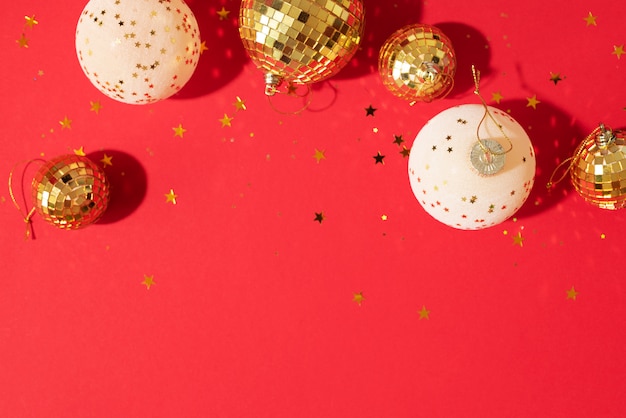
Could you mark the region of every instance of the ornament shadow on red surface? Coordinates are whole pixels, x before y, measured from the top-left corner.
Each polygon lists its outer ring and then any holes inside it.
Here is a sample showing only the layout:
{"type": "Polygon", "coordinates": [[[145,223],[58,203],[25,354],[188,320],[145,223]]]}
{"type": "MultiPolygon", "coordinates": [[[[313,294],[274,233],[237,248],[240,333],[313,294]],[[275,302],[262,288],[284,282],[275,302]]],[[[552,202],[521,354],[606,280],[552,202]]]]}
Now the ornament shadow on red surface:
{"type": "Polygon", "coordinates": [[[131,155],[121,151],[107,149],[86,155],[93,161],[99,163],[103,153],[112,157],[113,165],[104,167],[104,171],[109,182],[110,188],[110,198],[108,206],[102,217],[93,225],[115,223],[125,218],[135,211],[145,198],[147,187],[147,176],[145,170],[139,161],[131,155]]]}
{"type": "Polygon", "coordinates": [[[456,73],[454,79],[454,87],[447,98],[460,98],[465,97],[474,90],[475,87],[472,72],[472,64],[481,74],[481,78],[487,76],[492,72],[491,65],[491,54],[488,41],[482,33],[473,27],[464,23],[456,22],[442,22],[432,24],[443,32],[450,39],[453,48],[456,55],[457,65],[456,73]]]}
{"type": "Polygon", "coordinates": [[[239,36],[237,23],[239,10],[238,2],[234,3],[223,0],[202,1],[198,0],[188,0],[187,3],[195,15],[200,30],[201,38],[207,49],[203,51],[195,71],[190,80],[176,95],[172,96],[173,99],[188,99],[203,96],[218,90],[235,79],[241,72],[249,60],[239,36]],[[220,21],[217,12],[223,7],[230,12],[227,18],[220,21]]]}
{"type": "Polygon", "coordinates": [[[365,21],[363,37],[358,51],[350,61],[334,78],[339,79],[356,78],[370,73],[377,72],[379,51],[383,44],[392,33],[406,25],[414,23],[420,23],[420,17],[422,9],[422,2],[415,0],[397,0],[392,2],[376,0],[364,0],[365,16],[365,21]]]}
{"type": "MultiPolygon", "coordinates": [[[[537,165],[534,186],[527,200],[518,212],[516,216],[531,216],[543,211],[568,195],[572,190],[568,175],[550,190],[546,186],[553,172],[562,161],[570,157],[578,144],[588,135],[577,122],[575,117],[566,113],[554,105],[546,101],[541,101],[541,110],[528,107],[527,100],[521,99],[505,100],[492,106],[509,112],[513,118],[517,120],[527,133],[534,147],[537,165]]],[[[557,172],[557,176],[563,171],[557,172]]]]}

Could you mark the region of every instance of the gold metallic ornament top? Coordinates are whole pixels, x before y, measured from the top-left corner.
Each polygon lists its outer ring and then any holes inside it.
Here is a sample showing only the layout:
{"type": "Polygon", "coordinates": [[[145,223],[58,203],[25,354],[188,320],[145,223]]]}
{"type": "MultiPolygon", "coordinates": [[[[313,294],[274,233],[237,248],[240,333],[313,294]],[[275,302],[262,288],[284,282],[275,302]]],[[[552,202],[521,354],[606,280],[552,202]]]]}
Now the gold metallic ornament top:
{"type": "Polygon", "coordinates": [[[601,123],[577,148],[571,161],[570,170],[571,180],[576,191],[588,202],[601,208],[614,210],[626,207],[626,148],[626,132],[619,130],[614,131],[601,123]]]}
{"type": "Polygon", "coordinates": [[[319,82],[338,73],[349,61],[356,52],[361,40],[364,24],[364,10],[362,0],[242,0],[239,17],[239,33],[247,53],[255,64],[265,72],[266,95],[274,95],[276,88],[283,80],[301,84],[319,82]]]}
{"type": "Polygon", "coordinates": [[[450,40],[439,28],[424,24],[413,24],[400,29],[390,36],[381,48],[378,63],[380,76],[385,87],[395,95],[406,100],[429,102],[436,99],[445,97],[453,88],[456,69],[456,57],[450,40]]]}
{"type": "Polygon", "coordinates": [[[38,213],[48,222],[62,229],[77,229],[88,225],[98,220],[103,214],[107,207],[109,199],[109,184],[102,169],[86,157],[75,155],[64,155],[43,163],[32,181],[32,190],[34,205],[38,213]]]}

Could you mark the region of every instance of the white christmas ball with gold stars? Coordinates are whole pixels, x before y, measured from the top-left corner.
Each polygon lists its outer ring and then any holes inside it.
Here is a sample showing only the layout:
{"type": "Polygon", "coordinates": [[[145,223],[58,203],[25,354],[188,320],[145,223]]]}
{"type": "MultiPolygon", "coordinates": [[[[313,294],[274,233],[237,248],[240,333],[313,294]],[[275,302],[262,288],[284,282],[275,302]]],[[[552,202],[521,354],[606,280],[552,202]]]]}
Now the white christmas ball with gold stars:
{"type": "Polygon", "coordinates": [[[179,91],[191,77],[198,63],[201,45],[200,34],[197,22],[191,10],[183,0],[90,0],[81,13],[76,30],[76,50],[81,67],[88,78],[102,93],[121,102],[133,104],[146,104],[165,99],[179,91]]]}
{"type": "Polygon", "coordinates": [[[482,229],[501,223],[513,215],[527,199],[534,182],[536,163],[535,155],[530,139],[522,127],[507,113],[495,108],[478,104],[466,104],[444,110],[428,121],[418,134],[411,149],[408,167],[411,189],[422,207],[435,219],[454,228],[466,230],[482,229]]]}

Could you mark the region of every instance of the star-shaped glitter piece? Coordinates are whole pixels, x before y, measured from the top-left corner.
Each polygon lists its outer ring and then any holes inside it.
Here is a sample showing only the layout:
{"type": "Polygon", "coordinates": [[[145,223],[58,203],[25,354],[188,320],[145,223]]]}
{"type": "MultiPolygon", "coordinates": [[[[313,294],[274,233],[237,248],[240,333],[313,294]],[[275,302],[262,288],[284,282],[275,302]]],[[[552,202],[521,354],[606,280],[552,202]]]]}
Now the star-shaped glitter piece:
{"type": "Polygon", "coordinates": [[[233,105],[236,109],[237,111],[242,110],[247,110],[247,108],[244,100],[242,99],[238,96],[236,96],[236,102],[233,103],[233,105]]]}
{"type": "Polygon", "coordinates": [[[362,292],[358,292],[360,293],[354,293],[353,296],[353,302],[354,302],[360,306],[364,300],[365,299],[362,292]]]}
{"type": "Polygon", "coordinates": [[[86,155],[84,151],[84,147],[82,145],[81,147],[77,149],[73,149],[74,154],[78,156],[86,156],[86,155]]]}
{"type": "Polygon", "coordinates": [[[384,215],[381,215],[381,219],[382,221],[386,221],[388,220],[388,216],[386,214],[382,214],[384,215]]]}
{"type": "Polygon", "coordinates": [[[28,48],[29,46],[28,44],[29,40],[30,39],[26,38],[25,34],[22,34],[20,38],[16,40],[16,42],[20,48],[28,48]]]}
{"type": "Polygon", "coordinates": [[[147,289],[148,290],[149,290],[151,286],[155,284],[154,279],[154,275],[149,275],[151,276],[145,275],[144,274],[144,279],[141,283],[145,285],[147,289]]]}
{"type": "Polygon", "coordinates": [[[425,308],[427,307],[423,306],[419,312],[419,320],[426,319],[428,320],[429,318],[430,311],[425,308]]]}
{"type": "Polygon", "coordinates": [[[226,127],[231,127],[231,121],[235,118],[231,117],[227,117],[229,116],[226,114],[224,114],[224,117],[218,120],[221,122],[222,126],[222,128],[228,126],[226,127]]]}
{"type": "Polygon", "coordinates": [[[537,104],[542,103],[537,99],[536,95],[531,96],[533,97],[528,97],[527,100],[527,106],[525,107],[531,107],[534,109],[536,109],[537,104]]]}
{"type": "Polygon", "coordinates": [[[319,165],[320,160],[325,160],[326,158],[325,154],[325,150],[321,150],[315,149],[315,154],[314,152],[313,158],[317,160],[316,161],[319,165]]]}
{"type": "Polygon", "coordinates": [[[164,195],[166,198],[166,203],[171,203],[174,205],[178,204],[177,203],[176,199],[178,196],[178,195],[174,193],[173,189],[170,189],[169,193],[164,194],[164,195]]]}
{"type": "Polygon", "coordinates": [[[375,112],[377,109],[372,107],[371,103],[367,108],[365,108],[366,113],[366,117],[369,116],[375,116],[375,112]]]}
{"type": "Polygon", "coordinates": [[[219,16],[219,20],[223,20],[227,19],[230,12],[230,11],[227,10],[222,6],[221,10],[217,11],[217,15],[219,16]]]}
{"type": "Polygon", "coordinates": [[[379,152],[376,153],[378,154],[372,157],[373,158],[375,159],[375,164],[379,164],[379,163],[384,165],[384,158],[386,157],[379,152]]]}
{"type": "Polygon", "coordinates": [[[394,139],[393,143],[399,146],[404,142],[403,136],[401,135],[394,135],[394,139]]]}
{"type": "Polygon", "coordinates": [[[554,73],[550,72],[550,81],[552,81],[555,85],[559,84],[557,83],[563,80],[563,79],[560,73],[554,73]]]}
{"type": "Polygon", "coordinates": [[[72,120],[68,119],[68,118],[66,115],[63,120],[59,121],[59,123],[61,126],[62,130],[65,129],[71,129],[71,126],[72,120]]]}
{"type": "Polygon", "coordinates": [[[523,247],[523,243],[524,239],[520,231],[518,234],[514,236],[513,237],[513,245],[518,245],[521,247],[523,247]]]}
{"type": "Polygon", "coordinates": [[[103,157],[100,161],[102,162],[104,167],[110,166],[114,165],[112,163],[112,156],[109,156],[105,153],[103,157]]]}
{"type": "Polygon", "coordinates": [[[405,148],[407,147],[403,145],[402,148],[403,148],[400,152],[400,154],[404,157],[402,158],[406,158],[410,156],[410,151],[412,150],[405,148]]]}
{"type": "Polygon", "coordinates": [[[172,128],[174,132],[174,137],[178,137],[176,136],[183,138],[184,136],[184,134],[187,130],[179,123],[180,124],[176,127],[174,127],[172,128]]]}
{"type": "Polygon", "coordinates": [[[571,287],[573,288],[567,290],[566,293],[567,294],[566,299],[569,299],[576,300],[576,298],[579,292],[576,291],[574,287],[571,287]]]}
{"type": "Polygon", "coordinates": [[[499,104],[503,97],[500,91],[495,91],[497,92],[492,93],[492,101],[493,101],[498,104],[499,104]]]}
{"type": "Polygon", "coordinates": [[[315,212],[315,216],[314,221],[315,221],[321,224],[325,219],[323,212],[315,212]]]}
{"type": "Polygon", "coordinates": [[[202,41],[200,46],[200,50],[199,52],[201,56],[203,52],[208,50],[209,49],[206,45],[206,41],[202,41]]]}
{"type": "Polygon", "coordinates": [[[591,11],[587,14],[589,15],[582,19],[586,21],[587,26],[594,25],[592,26],[597,26],[596,20],[597,16],[592,15],[591,11]]]}
{"type": "Polygon", "coordinates": [[[35,18],[34,14],[33,16],[24,16],[26,23],[25,21],[25,26],[31,28],[31,29],[36,25],[39,23],[35,18]]]}
{"type": "Polygon", "coordinates": [[[90,101],[90,111],[92,111],[96,113],[98,115],[101,108],[102,107],[100,102],[98,101],[90,101]]]}
{"type": "Polygon", "coordinates": [[[614,46],[614,50],[613,50],[612,54],[616,55],[619,60],[622,54],[624,54],[624,44],[618,46],[614,46]]]}

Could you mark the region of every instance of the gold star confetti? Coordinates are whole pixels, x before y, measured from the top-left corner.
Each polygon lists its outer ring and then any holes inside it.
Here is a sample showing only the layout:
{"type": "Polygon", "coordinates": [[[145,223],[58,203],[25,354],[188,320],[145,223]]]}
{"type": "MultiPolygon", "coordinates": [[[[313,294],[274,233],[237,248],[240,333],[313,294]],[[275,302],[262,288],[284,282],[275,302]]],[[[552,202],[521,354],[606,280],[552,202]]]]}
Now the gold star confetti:
{"type": "Polygon", "coordinates": [[[523,243],[524,239],[520,231],[518,234],[514,236],[513,237],[513,245],[518,245],[521,247],[523,247],[523,243]]]}
{"type": "Polygon", "coordinates": [[[384,158],[386,157],[379,152],[376,153],[378,154],[372,157],[373,158],[375,159],[375,164],[379,164],[379,163],[384,165],[384,158]]]}
{"type": "Polygon", "coordinates": [[[531,107],[534,109],[536,109],[537,104],[542,103],[537,99],[536,95],[531,96],[533,97],[528,97],[527,100],[527,107],[531,107]]]}
{"type": "Polygon", "coordinates": [[[247,108],[244,101],[238,95],[236,98],[236,102],[232,104],[234,105],[237,111],[242,110],[247,110],[247,108]]]}
{"type": "Polygon", "coordinates": [[[360,307],[365,298],[361,292],[358,293],[354,293],[353,296],[353,302],[357,303],[360,307]]]}
{"type": "Polygon", "coordinates": [[[428,320],[429,318],[430,311],[425,308],[427,307],[423,306],[419,312],[419,320],[426,319],[428,320]]]}
{"type": "Polygon", "coordinates": [[[616,55],[619,60],[622,54],[624,54],[624,44],[618,46],[614,46],[614,50],[613,50],[612,54],[616,55]]]}
{"type": "Polygon", "coordinates": [[[375,112],[377,109],[372,107],[371,103],[366,109],[365,107],[366,115],[367,116],[375,116],[375,112]]]}
{"type": "Polygon", "coordinates": [[[593,16],[591,12],[590,12],[587,14],[589,15],[582,19],[586,21],[587,26],[594,25],[592,26],[597,26],[596,20],[597,16],[593,16]]]}
{"type": "Polygon", "coordinates": [[[99,114],[99,112],[102,106],[101,105],[99,101],[90,101],[90,111],[92,111],[96,113],[97,114],[99,114]]]}
{"type": "Polygon", "coordinates": [[[86,156],[85,151],[84,153],[84,148],[82,145],[81,147],[77,149],[73,149],[74,154],[80,156],[86,156]]]}
{"type": "Polygon", "coordinates": [[[166,198],[166,203],[171,203],[175,205],[177,204],[176,197],[177,199],[178,195],[174,193],[173,189],[170,189],[169,193],[164,194],[164,195],[166,198]]]}
{"type": "Polygon", "coordinates": [[[71,126],[72,120],[68,119],[68,118],[66,115],[63,120],[59,121],[60,126],[61,124],[62,130],[68,128],[66,129],[71,129],[71,126]]]}
{"type": "Polygon", "coordinates": [[[404,157],[402,158],[406,158],[410,156],[410,149],[407,149],[406,146],[402,145],[403,149],[400,152],[400,154],[404,157]]]}
{"type": "Polygon", "coordinates": [[[104,167],[110,166],[114,165],[112,163],[112,156],[109,156],[105,153],[103,157],[100,161],[103,163],[104,167]]]}
{"type": "Polygon", "coordinates": [[[315,212],[315,216],[314,221],[319,222],[320,224],[326,219],[323,213],[324,212],[315,212]]]}
{"type": "Polygon", "coordinates": [[[144,280],[142,281],[142,285],[143,283],[146,287],[148,291],[149,290],[151,286],[155,284],[154,279],[154,275],[149,275],[151,276],[145,275],[144,276],[144,280]]]}
{"type": "Polygon", "coordinates": [[[229,116],[226,114],[224,114],[224,117],[218,120],[221,122],[222,126],[222,128],[228,126],[226,127],[231,127],[231,121],[235,118],[231,117],[227,117],[229,116]]]}
{"type": "Polygon", "coordinates": [[[603,241],[606,237],[606,236],[603,232],[600,236],[600,237],[603,241]]]}
{"type": "Polygon", "coordinates": [[[174,127],[172,128],[174,132],[174,137],[178,137],[176,136],[183,138],[184,136],[184,134],[187,130],[184,128],[183,128],[182,124],[178,123],[180,124],[176,127],[174,127]]]}
{"type": "Polygon", "coordinates": [[[208,48],[206,45],[206,41],[202,41],[200,46],[200,50],[199,52],[201,56],[203,52],[209,49],[208,48]]]}
{"type": "Polygon", "coordinates": [[[230,12],[230,11],[227,10],[222,6],[221,10],[217,11],[218,17],[219,15],[219,20],[223,20],[227,19],[230,12]]]}
{"type": "Polygon", "coordinates": [[[39,23],[35,18],[34,14],[33,16],[24,16],[26,23],[25,21],[25,26],[32,29],[33,27],[39,23]]]}
{"type": "Polygon", "coordinates": [[[27,48],[30,46],[28,45],[29,39],[25,37],[25,34],[22,34],[21,36],[16,42],[20,48],[27,48]]]}
{"type": "Polygon", "coordinates": [[[495,91],[497,92],[492,93],[492,101],[498,104],[499,104],[503,97],[500,91],[495,91]]]}
{"type": "Polygon", "coordinates": [[[560,73],[554,73],[550,72],[550,81],[552,81],[555,85],[559,84],[557,83],[563,80],[563,79],[560,73]]]}
{"type": "Polygon", "coordinates": [[[401,135],[394,135],[394,139],[393,143],[399,146],[404,142],[403,136],[401,135]]]}
{"type": "Polygon", "coordinates": [[[325,150],[321,150],[315,149],[315,152],[313,158],[316,159],[316,160],[319,165],[320,160],[324,160],[326,159],[325,154],[325,150]]]}
{"type": "Polygon", "coordinates": [[[567,293],[566,299],[569,299],[576,300],[577,296],[579,292],[576,291],[574,287],[573,287],[565,292],[567,293]]]}
{"type": "Polygon", "coordinates": [[[388,216],[386,214],[382,214],[384,215],[381,215],[381,220],[386,221],[388,220],[388,216]]]}

